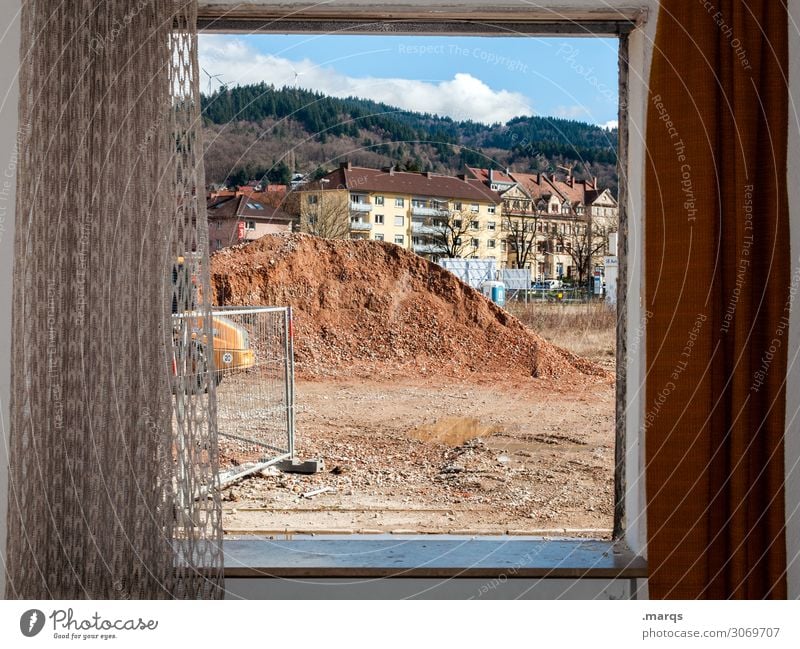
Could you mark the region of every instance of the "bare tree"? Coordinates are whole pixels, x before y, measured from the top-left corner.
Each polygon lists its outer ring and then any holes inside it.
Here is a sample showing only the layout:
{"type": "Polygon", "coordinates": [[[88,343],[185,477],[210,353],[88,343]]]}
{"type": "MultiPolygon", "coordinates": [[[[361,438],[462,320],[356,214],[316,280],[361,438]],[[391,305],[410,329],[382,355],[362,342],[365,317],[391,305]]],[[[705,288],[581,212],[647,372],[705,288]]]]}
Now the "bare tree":
{"type": "Polygon", "coordinates": [[[576,218],[569,221],[569,227],[566,233],[560,230],[555,233],[554,238],[565,254],[569,255],[575,266],[578,276],[578,282],[580,286],[585,286],[592,273],[592,263],[596,256],[605,250],[608,231],[606,227],[593,222],[590,217],[576,218]]]}
{"type": "Polygon", "coordinates": [[[504,238],[508,249],[514,253],[514,266],[519,269],[526,268],[529,263],[535,268],[539,249],[538,244],[540,236],[537,231],[539,226],[540,216],[537,211],[526,215],[520,215],[508,214],[503,216],[503,228],[506,233],[504,238]]]}
{"type": "Polygon", "coordinates": [[[441,249],[442,255],[448,258],[459,258],[469,256],[472,250],[471,240],[477,236],[482,229],[477,214],[463,210],[445,211],[439,216],[432,219],[433,226],[431,238],[433,245],[441,249]]]}
{"type": "Polygon", "coordinates": [[[345,239],[350,237],[350,227],[349,196],[346,192],[320,190],[322,191],[307,194],[301,207],[301,231],[309,233],[323,238],[334,239],[345,239]]]}

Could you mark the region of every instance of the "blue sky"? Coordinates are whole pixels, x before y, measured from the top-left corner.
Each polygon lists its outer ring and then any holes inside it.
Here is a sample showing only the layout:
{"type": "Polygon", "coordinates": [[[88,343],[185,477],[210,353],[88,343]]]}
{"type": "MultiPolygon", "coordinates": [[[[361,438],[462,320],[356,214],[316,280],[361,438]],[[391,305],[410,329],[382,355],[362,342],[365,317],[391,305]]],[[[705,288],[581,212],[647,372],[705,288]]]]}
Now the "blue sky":
{"type": "Polygon", "coordinates": [[[490,123],[523,114],[565,117],[602,125],[614,125],[617,115],[617,40],[608,38],[448,37],[297,35],[200,35],[200,64],[213,79],[202,73],[202,91],[215,87],[221,81],[231,85],[265,81],[278,86],[295,85],[335,96],[356,95],[401,107],[490,123]]]}

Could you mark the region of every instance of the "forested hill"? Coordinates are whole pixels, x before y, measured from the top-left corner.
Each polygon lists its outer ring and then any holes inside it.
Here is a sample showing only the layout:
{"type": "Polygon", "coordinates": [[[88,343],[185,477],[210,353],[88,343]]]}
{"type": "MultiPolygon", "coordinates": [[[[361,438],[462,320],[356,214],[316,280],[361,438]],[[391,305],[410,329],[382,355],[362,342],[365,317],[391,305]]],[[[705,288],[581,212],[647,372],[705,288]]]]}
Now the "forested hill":
{"type": "Polygon", "coordinates": [[[404,110],[381,103],[353,97],[337,98],[298,88],[276,88],[265,83],[221,89],[210,96],[201,97],[206,130],[206,170],[209,183],[267,176],[274,181],[282,181],[290,171],[312,172],[331,168],[345,158],[360,166],[380,167],[394,164],[403,169],[457,174],[466,165],[536,171],[554,169],[556,165],[574,166],[577,174],[593,175],[616,192],[616,132],[595,125],[559,118],[530,116],[514,118],[505,124],[488,125],[404,110]]]}

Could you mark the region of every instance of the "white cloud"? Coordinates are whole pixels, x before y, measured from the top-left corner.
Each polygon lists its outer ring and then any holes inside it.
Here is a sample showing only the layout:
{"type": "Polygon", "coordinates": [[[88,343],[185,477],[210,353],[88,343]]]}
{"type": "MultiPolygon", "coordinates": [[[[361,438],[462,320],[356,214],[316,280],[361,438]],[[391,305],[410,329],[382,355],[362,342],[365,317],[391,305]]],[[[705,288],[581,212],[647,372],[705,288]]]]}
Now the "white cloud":
{"type": "Polygon", "coordinates": [[[604,128],[609,129],[614,129],[618,127],[618,120],[614,119],[615,120],[610,120],[600,125],[604,128]]]}
{"type": "MultiPolygon", "coordinates": [[[[211,75],[221,75],[221,81],[229,85],[263,82],[279,87],[295,85],[338,97],[356,96],[382,102],[405,109],[446,115],[458,120],[469,119],[486,123],[505,122],[516,116],[535,114],[528,99],[520,93],[493,89],[481,80],[468,73],[456,73],[452,79],[434,82],[394,78],[367,77],[359,78],[343,75],[330,66],[323,67],[307,59],[294,60],[263,54],[235,37],[219,35],[202,35],[200,39],[199,64],[211,75]]],[[[209,77],[201,71],[201,89],[206,93],[209,87],[209,77]]],[[[219,87],[219,80],[211,79],[211,88],[219,87]]]]}

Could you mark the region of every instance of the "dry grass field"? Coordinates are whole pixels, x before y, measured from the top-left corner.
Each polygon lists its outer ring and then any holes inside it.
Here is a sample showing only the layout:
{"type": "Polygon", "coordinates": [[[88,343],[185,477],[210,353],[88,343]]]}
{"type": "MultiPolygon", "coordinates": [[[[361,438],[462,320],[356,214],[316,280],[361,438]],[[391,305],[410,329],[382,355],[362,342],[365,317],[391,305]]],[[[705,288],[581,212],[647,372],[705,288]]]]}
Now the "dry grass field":
{"type": "Polygon", "coordinates": [[[601,302],[593,302],[585,304],[563,304],[534,301],[527,304],[514,302],[507,304],[507,310],[519,319],[528,327],[552,343],[595,362],[607,369],[613,369],[615,364],[616,342],[616,310],[601,302]]]}

